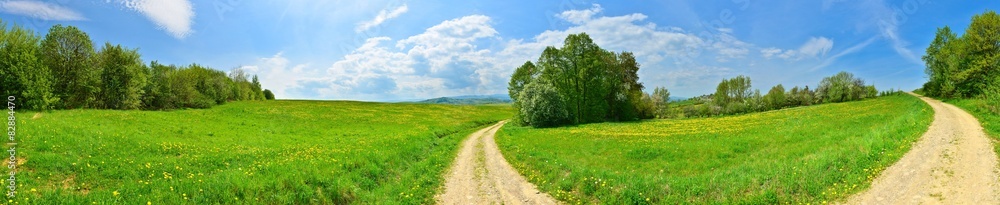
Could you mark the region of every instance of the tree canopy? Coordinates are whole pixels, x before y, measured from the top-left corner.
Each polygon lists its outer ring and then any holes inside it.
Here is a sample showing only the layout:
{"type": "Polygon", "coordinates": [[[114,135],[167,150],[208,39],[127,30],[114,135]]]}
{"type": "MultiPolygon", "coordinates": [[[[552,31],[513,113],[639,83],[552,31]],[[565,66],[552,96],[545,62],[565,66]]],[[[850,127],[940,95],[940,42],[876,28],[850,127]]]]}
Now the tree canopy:
{"type": "Polygon", "coordinates": [[[542,111],[524,104],[530,100],[520,98],[525,97],[524,92],[539,93],[529,89],[553,89],[563,105],[558,107],[564,108],[569,118],[565,123],[583,123],[630,120],[652,117],[653,111],[641,112],[638,108],[643,98],[642,90],[644,86],[638,80],[638,71],[640,66],[631,52],[618,53],[602,49],[585,33],[568,35],[561,48],[546,47],[536,62],[527,62],[514,71],[508,89],[515,106],[521,111],[516,119],[523,119],[522,122],[533,126],[543,126],[523,117],[530,117],[533,113],[542,111]],[[533,83],[544,84],[548,86],[526,86],[533,83]]]}

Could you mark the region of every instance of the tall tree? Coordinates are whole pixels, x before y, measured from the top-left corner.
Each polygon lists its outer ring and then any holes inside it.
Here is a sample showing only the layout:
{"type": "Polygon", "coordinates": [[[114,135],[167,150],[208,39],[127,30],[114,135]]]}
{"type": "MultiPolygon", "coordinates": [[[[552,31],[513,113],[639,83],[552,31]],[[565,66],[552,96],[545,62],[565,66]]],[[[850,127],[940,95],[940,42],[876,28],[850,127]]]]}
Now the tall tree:
{"type": "Polygon", "coordinates": [[[514,73],[512,74],[511,79],[508,85],[509,95],[512,99],[516,103],[519,93],[523,90],[524,86],[531,82],[538,74],[538,70],[534,64],[530,61],[527,61],[521,66],[515,69],[514,73]]]}
{"type": "Polygon", "coordinates": [[[989,11],[982,14],[973,16],[971,23],[962,37],[966,40],[966,45],[965,49],[970,55],[966,56],[967,65],[964,70],[960,71],[959,76],[964,79],[960,85],[965,95],[969,97],[979,95],[990,84],[995,82],[993,76],[1000,72],[1000,68],[997,67],[996,62],[1000,60],[1000,15],[993,11],[989,11]]]}
{"type": "Polygon", "coordinates": [[[15,26],[8,31],[4,23],[0,22],[0,91],[5,99],[9,96],[15,96],[18,106],[23,108],[41,110],[49,109],[58,99],[52,93],[52,77],[48,68],[42,64],[38,58],[40,37],[28,30],[19,26],[15,26]]]}
{"type": "Polygon", "coordinates": [[[145,93],[145,89],[147,82],[147,76],[146,69],[137,50],[124,48],[120,45],[113,45],[107,42],[102,49],[98,52],[97,59],[102,75],[103,88],[101,90],[100,100],[103,102],[104,108],[117,109],[137,109],[141,107],[142,103],[142,97],[145,93]]]}
{"type": "Polygon", "coordinates": [[[262,86],[259,80],[257,75],[252,75],[251,87],[253,95],[252,101],[253,100],[262,100],[264,99],[264,95],[262,91],[262,86]]]}
{"type": "Polygon", "coordinates": [[[100,69],[93,63],[94,49],[91,40],[87,34],[73,26],[54,25],[41,43],[40,57],[44,65],[51,69],[54,81],[54,94],[62,100],[61,107],[70,108],[93,107],[97,102],[96,97],[100,90],[100,69]]]}
{"type": "Polygon", "coordinates": [[[946,26],[938,29],[935,37],[930,46],[926,49],[926,53],[922,58],[925,62],[926,67],[925,72],[929,78],[928,82],[925,84],[924,89],[926,93],[931,96],[941,96],[950,97],[952,94],[953,88],[947,89],[948,90],[943,89],[946,85],[953,86],[949,76],[954,75],[950,72],[949,57],[952,53],[945,52],[945,46],[954,42],[956,38],[956,34],[951,31],[950,27],[946,26]]]}
{"type": "Polygon", "coordinates": [[[172,109],[180,107],[177,100],[178,96],[170,89],[174,87],[171,83],[171,77],[175,75],[177,71],[177,67],[173,65],[168,66],[161,64],[153,60],[147,68],[148,78],[143,97],[144,109],[172,109]]]}
{"type": "Polygon", "coordinates": [[[723,108],[731,104],[738,103],[744,103],[753,93],[751,90],[751,79],[746,76],[740,75],[731,79],[723,79],[717,87],[716,93],[713,95],[715,103],[723,108]]]}

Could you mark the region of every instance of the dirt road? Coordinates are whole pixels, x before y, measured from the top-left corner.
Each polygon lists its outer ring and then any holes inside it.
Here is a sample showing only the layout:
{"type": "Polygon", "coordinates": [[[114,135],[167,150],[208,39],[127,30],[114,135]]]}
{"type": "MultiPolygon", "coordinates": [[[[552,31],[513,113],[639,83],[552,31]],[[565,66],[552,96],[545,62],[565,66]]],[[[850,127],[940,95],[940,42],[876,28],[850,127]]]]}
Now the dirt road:
{"type": "Polygon", "coordinates": [[[899,161],[888,168],[874,181],[870,189],[849,199],[848,204],[1000,204],[1000,191],[997,156],[993,151],[993,147],[976,118],[957,107],[936,100],[910,93],[919,97],[932,107],[935,114],[929,129],[899,161]]]}
{"type": "Polygon", "coordinates": [[[557,202],[547,194],[539,192],[534,185],[526,181],[502,156],[494,140],[495,133],[506,122],[500,122],[495,125],[480,130],[472,134],[462,144],[457,157],[446,177],[444,188],[444,192],[436,197],[439,204],[556,204],[557,202]]]}

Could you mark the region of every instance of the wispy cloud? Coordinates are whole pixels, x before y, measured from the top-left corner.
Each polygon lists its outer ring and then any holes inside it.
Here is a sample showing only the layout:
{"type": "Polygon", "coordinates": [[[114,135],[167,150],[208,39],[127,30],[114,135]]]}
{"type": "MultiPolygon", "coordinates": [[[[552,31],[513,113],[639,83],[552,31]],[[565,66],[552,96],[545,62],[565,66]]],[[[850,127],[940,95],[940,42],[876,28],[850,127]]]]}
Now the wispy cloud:
{"type": "Polygon", "coordinates": [[[920,6],[926,5],[927,1],[920,1],[919,4],[912,4],[917,9],[907,10],[894,9],[889,3],[882,1],[869,1],[862,4],[874,16],[873,19],[882,37],[889,41],[896,52],[905,59],[916,64],[922,64],[922,62],[918,56],[907,47],[911,44],[902,38],[899,29],[900,25],[907,23],[910,17],[914,12],[919,11],[920,6]]]}
{"type": "Polygon", "coordinates": [[[808,41],[803,44],[797,49],[792,49],[784,50],[776,48],[764,48],[760,50],[762,57],[767,58],[776,57],[789,60],[799,60],[807,57],[811,58],[824,57],[832,48],[834,43],[833,40],[823,37],[811,37],[808,41]]]}
{"type": "Polygon", "coordinates": [[[87,20],[81,14],[73,10],[51,3],[34,1],[4,1],[0,3],[0,12],[31,17],[46,20],[74,21],[81,20],[87,20]]]}
{"type": "Polygon", "coordinates": [[[194,31],[191,28],[195,14],[192,4],[187,0],[121,0],[121,3],[126,7],[142,14],[157,25],[160,29],[165,31],[172,36],[178,39],[184,39],[194,31]]]}
{"type": "Polygon", "coordinates": [[[373,19],[368,21],[360,22],[355,29],[356,32],[360,32],[365,31],[371,28],[379,25],[389,20],[397,17],[408,11],[408,6],[404,4],[404,5],[396,8],[390,11],[386,9],[380,11],[378,15],[373,19]]]}
{"type": "Polygon", "coordinates": [[[836,54],[825,59],[819,64],[810,69],[810,71],[813,71],[827,67],[841,57],[858,51],[864,48],[873,42],[878,38],[872,37],[863,42],[859,43],[836,54]]]}

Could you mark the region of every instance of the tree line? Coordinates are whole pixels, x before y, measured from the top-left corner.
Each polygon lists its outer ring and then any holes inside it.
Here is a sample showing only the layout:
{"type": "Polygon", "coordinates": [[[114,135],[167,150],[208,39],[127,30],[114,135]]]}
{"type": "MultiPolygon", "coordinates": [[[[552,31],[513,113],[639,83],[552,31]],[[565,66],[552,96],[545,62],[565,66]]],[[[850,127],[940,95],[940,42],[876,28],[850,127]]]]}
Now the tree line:
{"type": "Polygon", "coordinates": [[[37,110],[89,108],[104,109],[145,109],[149,110],[191,108],[206,108],[229,101],[274,99],[273,93],[269,90],[263,90],[256,75],[251,77],[240,69],[235,69],[229,74],[196,64],[186,66],[162,65],[153,60],[148,66],[144,63],[137,49],[106,43],[97,51],[87,34],[73,26],[54,25],[44,37],[19,26],[7,27],[6,23],[0,22],[0,85],[4,96],[15,96],[21,100],[20,107],[37,110]]]}
{"type": "Polygon", "coordinates": [[[925,63],[928,80],[921,89],[923,93],[929,96],[945,98],[984,98],[993,112],[1000,113],[1000,16],[994,11],[988,11],[973,16],[969,25],[960,37],[947,26],[937,29],[935,37],[926,50],[926,54],[921,58],[925,63]]]}
{"type": "Polygon", "coordinates": [[[762,95],[760,91],[751,87],[751,78],[743,75],[728,79],[723,79],[717,86],[715,93],[691,99],[688,101],[696,101],[692,105],[682,107],[680,113],[668,113],[664,116],[673,117],[680,115],[684,117],[703,117],[761,112],[786,108],[819,104],[854,101],[877,97],[881,95],[899,94],[895,91],[880,92],[872,85],[865,85],[864,81],[850,73],[842,71],[832,76],[823,78],[816,89],[812,90],[807,86],[802,87],[796,86],[788,90],[781,84],[773,86],[766,94],[762,95]]]}

